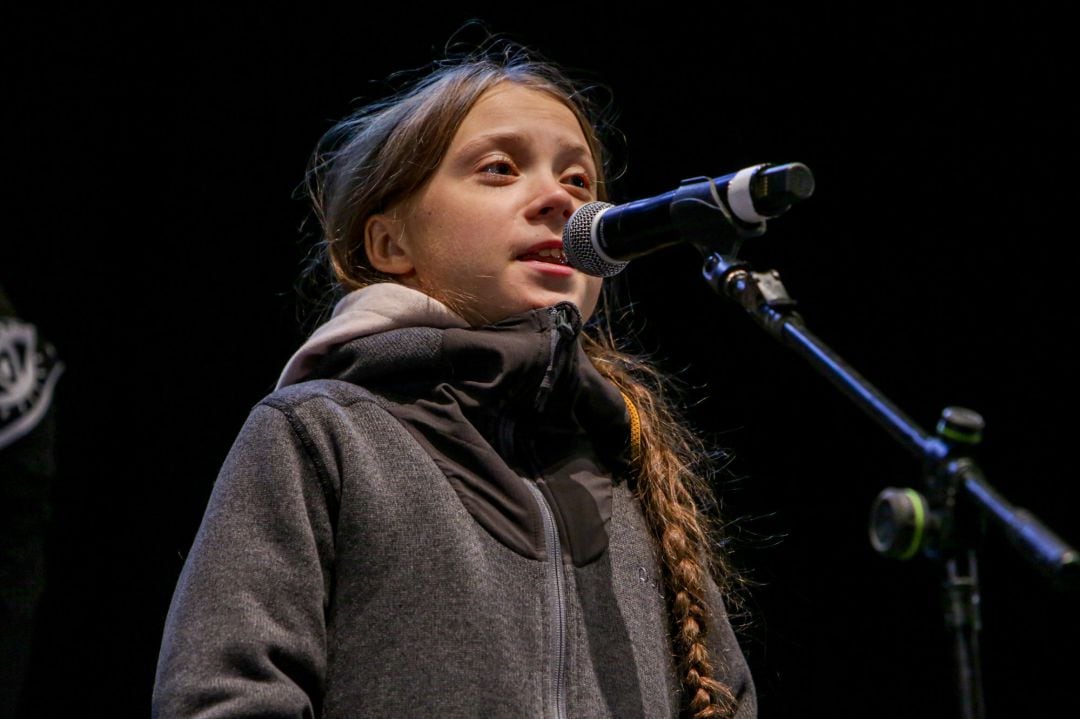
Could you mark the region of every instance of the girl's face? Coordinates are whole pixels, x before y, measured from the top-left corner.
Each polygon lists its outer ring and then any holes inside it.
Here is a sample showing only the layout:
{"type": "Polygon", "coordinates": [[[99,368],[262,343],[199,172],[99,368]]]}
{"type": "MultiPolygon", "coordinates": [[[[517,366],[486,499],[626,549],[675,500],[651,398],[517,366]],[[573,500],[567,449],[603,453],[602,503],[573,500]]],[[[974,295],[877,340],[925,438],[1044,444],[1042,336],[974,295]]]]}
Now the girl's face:
{"type": "Polygon", "coordinates": [[[474,325],[490,323],[521,312],[567,300],[576,304],[585,319],[594,312],[602,282],[563,263],[561,234],[566,221],[579,206],[596,199],[596,169],[580,125],[570,109],[547,93],[505,81],[483,94],[461,124],[436,172],[414,197],[402,203],[394,219],[400,249],[413,270],[398,275],[402,281],[446,301],[474,325]]]}

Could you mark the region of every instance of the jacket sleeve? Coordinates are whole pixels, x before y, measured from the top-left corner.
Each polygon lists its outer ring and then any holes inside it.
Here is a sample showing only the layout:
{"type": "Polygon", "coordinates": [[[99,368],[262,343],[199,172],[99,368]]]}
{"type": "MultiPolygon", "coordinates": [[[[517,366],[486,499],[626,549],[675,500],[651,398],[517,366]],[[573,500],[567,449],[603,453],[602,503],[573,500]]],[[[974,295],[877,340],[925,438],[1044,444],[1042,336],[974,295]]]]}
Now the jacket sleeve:
{"type": "Polygon", "coordinates": [[[166,620],[152,700],[154,717],[318,717],[326,667],[326,614],[333,562],[333,535],[330,512],[334,490],[295,415],[264,403],[256,407],[233,445],[215,485],[200,528],[180,576],[166,620]]]}

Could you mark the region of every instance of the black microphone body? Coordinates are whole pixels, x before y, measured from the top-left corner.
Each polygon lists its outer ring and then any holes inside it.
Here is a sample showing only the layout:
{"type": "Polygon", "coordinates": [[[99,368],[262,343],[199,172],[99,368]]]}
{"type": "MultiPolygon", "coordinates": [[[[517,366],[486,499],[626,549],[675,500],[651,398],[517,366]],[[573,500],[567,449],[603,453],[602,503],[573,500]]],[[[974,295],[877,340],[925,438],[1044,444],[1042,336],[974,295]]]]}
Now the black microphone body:
{"type": "Polygon", "coordinates": [[[657,250],[687,240],[679,230],[687,224],[679,218],[680,204],[685,211],[688,203],[720,212],[726,223],[745,236],[762,233],[766,219],[782,213],[795,201],[809,197],[813,190],[813,178],[808,168],[798,162],[783,165],[759,165],[716,178],[696,178],[683,182],[679,189],[648,198],[616,206],[600,202],[590,203],[578,209],[564,228],[564,253],[571,265],[588,274],[610,276],[621,271],[628,261],[657,250]]]}

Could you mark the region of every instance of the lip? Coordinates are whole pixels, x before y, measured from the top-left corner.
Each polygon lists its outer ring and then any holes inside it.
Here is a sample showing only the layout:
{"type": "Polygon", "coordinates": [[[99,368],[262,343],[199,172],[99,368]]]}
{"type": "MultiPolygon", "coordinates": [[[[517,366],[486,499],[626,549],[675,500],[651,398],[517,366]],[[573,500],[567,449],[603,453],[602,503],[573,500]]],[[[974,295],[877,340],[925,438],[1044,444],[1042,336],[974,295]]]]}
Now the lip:
{"type": "Polygon", "coordinates": [[[563,249],[563,241],[554,239],[538,243],[521,252],[517,257],[517,261],[524,263],[537,271],[550,276],[565,277],[571,276],[576,272],[569,264],[561,263],[531,259],[521,259],[527,255],[533,254],[542,250],[563,249]]]}
{"type": "Polygon", "coordinates": [[[550,249],[563,249],[563,244],[562,240],[553,239],[538,243],[519,253],[518,257],[538,252],[541,250],[550,249]]]}
{"type": "Polygon", "coordinates": [[[522,263],[542,273],[554,276],[563,277],[568,277],[574,275],[576,270],[569,265],[555,263],[535,260],[518,260],[522,263]]]}

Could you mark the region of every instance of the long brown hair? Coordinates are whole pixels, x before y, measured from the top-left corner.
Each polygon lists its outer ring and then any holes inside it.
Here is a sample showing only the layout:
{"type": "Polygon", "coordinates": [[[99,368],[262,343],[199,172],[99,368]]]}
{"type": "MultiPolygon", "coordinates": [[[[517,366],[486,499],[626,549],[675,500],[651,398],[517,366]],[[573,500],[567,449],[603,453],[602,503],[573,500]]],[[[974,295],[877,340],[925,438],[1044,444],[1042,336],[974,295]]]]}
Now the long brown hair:
{"type": "MultiPolygon", "coordinates": [[[[328,132],[312,156],[306,185],[322,229],[320,264],[329,270],[341,293],[393,278],[374,270],[365,256],[363,233],[367,218],[413,196],[436,170],[464,117],[487,90],[502,82],[513,82],[548,94],[565,104],[577,117],[598,169],[597,195],[606,200],[607,157],[596,129],[599,123],[596,105],[554,65],[532,59],[524,48],[506,43],[456,60],[440,63],[433,71],[386,100],[367,105],[328,132]]],[[[717,658],[710,656],[706,639],[714,618],[722,615],[723,607],[710,607],[706,597],[709,578],[726,589],[733,575],[711,543],[709,523],[700,507],[713,504],[709,485],[698,470],[702,447],[678,419],[664,390],[663,376],[643,361],[620,349],[609,330],[590,330],[583,338],[584,349],[598,370],[624,393],[640,439],[636,456],[637,492],[659,553],[686,710],[695,718],[733,716],[735,705],[731,689],[715,679],[717,658]]]]}

